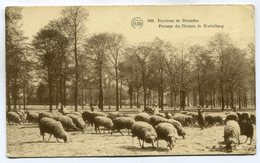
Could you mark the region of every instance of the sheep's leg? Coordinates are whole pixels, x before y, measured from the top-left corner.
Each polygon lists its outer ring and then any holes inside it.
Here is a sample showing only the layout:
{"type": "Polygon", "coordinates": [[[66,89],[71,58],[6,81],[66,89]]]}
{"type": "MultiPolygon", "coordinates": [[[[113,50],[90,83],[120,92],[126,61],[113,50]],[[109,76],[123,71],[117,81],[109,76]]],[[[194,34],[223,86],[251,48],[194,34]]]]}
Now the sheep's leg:
{"type": "Polygon", "coordinates": [[[99,129],[95,126],[96,135],[98,133],[97,130],[99,129]]]}
{"type": "Polygon", "coordinates": [[[59,141],[57,137],[56,139],[59,144],[59,141]]]}
{"type": "Polygon", "coordinates": [[[49,142],[50,140],[50,139],[52,135],[51,133],[48,140],[49,142]]]}
{"type": "Polygon", "coordinates": [[[251,136],[250,141],[251,142],[247,145],[251,145],[252,144],[252,140],[253,140],[251,136]]]}
{"type": "Polygon", "coordinates": [[[124,134],[119,130],[118,130],[123,137],[124,134]]]}
{"type": "Polygon", "coordinates": [[[144,139],[143,141],[142,148],[144,148],[144,139]]]}
{"type": "Polygon", "coordinates": [[[44,133],[42,134],[43,138],[43,143],[45,141],[44,137],[44,133]]]}
{"type": "Polygon", "coordinates": [[[142,146],[140,140],[141,139],[137,139],[139,140],[139,144],[141,148],[142,146]]]}
{"type": "Polygon", "coordinates": [[[100,128],[98,127],[99,134],[101,134],[100,128]]]}
{"type": "Polygon", "coordinates": [[[248,136],[246,140],[244,143],[247,143],[248,139],[248,136]]]}
{"type": "Polygon", "coordinates": [[[157,140],[157,147],[159,146],[159,142],[158,144],[159,140],[157,140]]]}
{"type": "Polygon", "coordinates": [[[240,143],[240,136],[238,135],[237,137],[238,141],[238,146],[240,143]]]}
{"type": "Polygon", "coordinates": [[[152,144],[153,148],[155,148],[154,144],[154,140],[152,140],[152,144]]]}

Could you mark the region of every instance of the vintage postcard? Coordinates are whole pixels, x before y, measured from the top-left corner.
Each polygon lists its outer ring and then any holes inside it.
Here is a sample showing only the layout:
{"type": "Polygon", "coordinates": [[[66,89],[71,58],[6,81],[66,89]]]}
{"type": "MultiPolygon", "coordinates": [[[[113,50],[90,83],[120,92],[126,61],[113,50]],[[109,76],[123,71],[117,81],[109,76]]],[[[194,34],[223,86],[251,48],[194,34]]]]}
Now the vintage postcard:
{"type": "Polygon", "coordinates": [[[253,5],[164,5],[160,6],[100,6],[14,7],[6,7],[5,13],[6,51],[6,103],[7,157],[77,157],[100,156],[155,156],[178,155],[251,155],[256,153],[255,49],[255,13],[253,5]]]}

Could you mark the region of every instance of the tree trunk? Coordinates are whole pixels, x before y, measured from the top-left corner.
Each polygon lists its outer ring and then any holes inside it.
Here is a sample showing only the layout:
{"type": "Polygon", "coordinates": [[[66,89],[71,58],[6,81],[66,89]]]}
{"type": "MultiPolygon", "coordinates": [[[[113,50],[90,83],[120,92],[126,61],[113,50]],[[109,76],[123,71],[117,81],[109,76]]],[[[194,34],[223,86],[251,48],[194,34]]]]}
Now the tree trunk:
{"type": "Polygon", "coordinates": [[[173,91],[171,89],[170,94],[170,106],[172,109],[173,105],[173,91]]]}
{"type": "Polygon", "coordinates": [[[139,103],[139,92],[138,90],[136,98],[136,102],[137,108],[140,108],[139,103]]]}
{"type": "Polygon", "coordinates": [[[11,103],[10,98],[11,100],[10,95],[10,91],[9,78],[7,73],[6,75],[6,79],[7,77],[6,82],[6,93],[7,107],[7,111],[10,112],[11,110],[11,103]]]}
{"type": "Polygon", "coordinates": [[[102,112],[103,110],[103,92],[102,77],[102,71],[100,67],[99,74],[99,108],[102,112]]]}
{"type": "Polygon", "coordinates": [[[82,110],[84,110],[84,90],[85,89],[81,88],[82,90],[81,94],[82,94],[81,100],[82,106],[82,110]]]}
{"type": "MultiPolygon", "coordinates": [[[[123,81],[121,77],[120,84],[120,108],[122,108],[122,98],[123,100],[122,95],[122,87],[123,81]]],[[[118,109],[117,111],[119,111],[118,109]]]]}
{"type": "Polygon", "coordinates": [[[52,89],[53,85],[51,77],[49,77],[49,84],[48,82],[49,90],[49,111],[52,111],[53,110],[52,107],[53,100],[52,95],[52,89]]]}
{"type": "Polygon", "coordinates": [[[77,28],[75,25],[74,30],[74,49],[75,65],[75,93],[74,97],[75,111],[78,111],[77,107],[78,103],[78,82],[79,78],[78,65],[78,60],[77,45],[77,28]]]}
{"type": "MultiPolygon", "coordinates": [[[[116,77],[116,111],[119,111],[119,96],[118,98],[119,94],[118,81],[118,69],[119,68],[115,67],[116,75],[115,79],[116,77]]],[[[121,92],[120,94],[120,100],[121,98],[121,92]]]]}
{"type": "Polygon", "coordinates": [[[23,110],[25,110],[26,104],[26,98],[25,94],[26,86],[24,82],[23,87],[23,110]]]}

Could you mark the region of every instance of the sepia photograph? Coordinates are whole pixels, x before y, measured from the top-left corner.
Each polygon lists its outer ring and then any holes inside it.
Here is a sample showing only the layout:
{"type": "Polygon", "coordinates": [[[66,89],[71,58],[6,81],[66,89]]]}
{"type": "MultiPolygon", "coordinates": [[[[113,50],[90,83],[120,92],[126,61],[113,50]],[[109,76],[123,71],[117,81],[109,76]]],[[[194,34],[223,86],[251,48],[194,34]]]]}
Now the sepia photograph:
{"type": "Polygon", "coordinates": [[[31,157],[80,157],[163,156],[252,155],[256,154],[256,89],[255,58],[255,9],[253,5],[244,5],[160,5],[114,6],[9,6],[5,8],[5,86],[6,95],[6,154],[8,158],[31,157]]]}

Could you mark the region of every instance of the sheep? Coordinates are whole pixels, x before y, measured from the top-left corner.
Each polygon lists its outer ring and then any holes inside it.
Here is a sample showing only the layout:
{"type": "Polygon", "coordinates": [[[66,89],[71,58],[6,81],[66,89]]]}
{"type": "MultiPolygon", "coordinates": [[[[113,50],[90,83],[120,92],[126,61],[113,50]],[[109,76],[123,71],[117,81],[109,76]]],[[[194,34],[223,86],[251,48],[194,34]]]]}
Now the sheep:
{"type": "Polygon", "coordinates": [[[15,111],[19,116],[22,122],[25,122],[26,118],[26,114],[25,114],[24,110],[18,110],[20,111],[15,111]]]}
{"type": "Polygon", "coordinates": [[[225,141],[227,151],[233,152],[231,151],[235,148],[236,144],[240,144],[240,137],[239,139],[240,133],[240,127],[237,121],[233,120],[228,120],[230,121],[227,121],[225,126],[224,129],[224,143],[225,141]]]}
{"type": "Polygon", "coordinates": [[[138,138],[140,147],[143,148],[144,148],[144,141],[148,143],[152,143],[153,148],[154,146],[154,142],[157,138],[157,134],[154,128],[149,124],[145,122],[139,121],[137,122],[135,122],[132,126],[131,131],[132,129],[132,136],[133,138],[136,137],[138,138]],[[140,140],[142,140],[143,141],[142,146],[140,140]]]}
{"type": "Polygon", "coordinates": [[[256,123],[256,116],[253,114],[251,114],[250,117],[250,122],[254,124],[256,123]]]}
{"type": "Polygon", "coordinates": [[[253,125],[249,122],[247,121],[239,121],[239,123],[238,123],[240,127],[240,131],[241,135],[243,135],[247,136],[247,138],[245,142],[243,143],[247,143],[248,139],[249,138],[250,138],[250,142],[249,144],[253,143],[252,142],[254,131],[253,125]]]}
{"type": "Polygon", "coordinates": [[[183,137],[184,140],[185,138],[186,133],[183,127],[180,122],[177,121],[173,119],[169,119],[168,122],[169,123],[173,125],[177,130],[178,135],[183,137]]]}
{"type": "Polygon", "coordinates": [[[212,119],[214,119],[212,115],[205,115],[204,120],[205,118],[205,125],[210,126],[214,125],[214,120],[212,119]]]}
{"type": "Polygon", "coordinates": [[[15,112],[8,112],[7,115],[7,120],[10,125],[11,121],[12,123],[16,123],[21,124],[22,121],[19,115],[15,112]]]}
{"type": "Polygon", "coordinates": [[[218,123],[222,125],[223,123],[223,117],[219,115],[215,115],[214,114],[213,119],[214,124],[218,123]]]}
{"type": "MultiPolygon", "coordinates": [[[[119,117],[115,119],[114,118],[113,124],[114,124],[113,128],[113,132],[116,130],[121,133],[122,136],[124,134],[119,130],[122,129],[128,129],[128,133],[129,135],[129,130],[131,129],[133,124],[135,121],[133,118],[129,117],[119,117]]],[[[112,136],[112,131],[111,134],[112,136]]]]}
{"type": "Polygon", "coordinates": [[[73,111],[75,112],[71,112],[70,114],[74,114],[81,117],[83,115],[79,112],[73,111]]]}
{"type": "Polygon", "coordinates": [[[149,123],[150,117],[151,116],[147,113],[141,112],[143,113],[138,113],[135,117],[135,121],[141,121],[149,123]]]}
{"type": "Polygon", "coordinates": [[[118,114],[119,113],[108,113],[107,117],[111,119],[112,121],[118,117],[119,117],[118,114]]]}
{"type": "Polygon", "coordinates": [[[180,114],[184,114],[184,115],[188,113],[188,111],[181,111],[180,114]]]}
{"type": "Polygon", "coordinates": [[[96,134],[98,130],[101,135],[101,133],[99,127],[99,126],[103,126],[104,128],[104,133],[106,128],[107,130],[108,128],[108,133],[110,129],[111,130],[111,134],[112,134],[113,128],[113,123],[111,119],[106,117],[101,116],[97,116],[94,118],[95,132],[96,130],[96,134]]]}
{"type": "Polygon", "coordinates": [[[157,147],[158,145],[159,140],[165,140],[167,143],[167,148],[168,146],[171,150],[173,146],[177,139],[177,131],[175,127],[169,123],[160,123],[160,124],[156,126],[156,132],[158,137],[157,140],[157,147]]]}
{"type": "Polygon", "coordinates": [[[82,117],[85,122],[87,121],[92,127],[94,123],[94,118],[97,116],[101,116],[106,117],[106,114],[101,112],[95,112],[85,111],[82,113],[82,117]]]}
{"type": "Polygon", "coordinates": [[[74,131],[78,131],[79,130],[73,122],[71,118],[70,118],[66,116],[63,115],[59,116],[55,116],[53,119],[61,122],[62,125],[66,132],[67,131],[72,131],[70,130],[74,131]]]}
{"type": "Polygon", "coordinates": [[[26,112],[27,116],[26,117],[28,123],[37,123],[38,121],[38,115],[39,117],[38,113],[30,112],[26,112]]]}
{"type": "Polygon", "coordinates": [[[81,116],[79,116],[75,114],[67,114],[66,116],[72,119],[73,123],[75,124],[78,129],[82,130],[83,134],[85,131],[86,125],[84,121],[81,116]]]}
{"type": "Polygon", "coordinates": [[[173,115],[171,113],[167,112],[165,112],[165,118],[168,119],[172,119],[173,117],[173,115]]]}
{"type": "Polygon", "coordinates": [[[43,117],[39,122],[39,125],[40,133],[43,137],[43,141],[45,141],[44,138],[44,134],[46,133],[50,134],[50,136],[48,140],[50,140],[50,139],[52,135],[56,138],[57,142],[59,142],[58,138],[63,139],[64,142],[67,142],[67,138],[65,130],[64,130],[62,125],[61,122],[55,120],[47,117],[43,117]]]}
{"type": "Polygon", "coordinates": [[[249,114],[247,113],[237,113],[238,118],[240,122],[245,121],[250,121],[249,114]]]}
{"type": "Polygon", "coordinates": [[[160,116],[154,115],[155,116],[151,116],[149,121],[149,125],[150,124],[154,127],[158,125],[160,123],[164,122],[168,122],[168,119],[166,119],[160,116]]]}
{"type": "Polygon", "coordinates": [[[187,115],[185,116],[192,116],[194,121],[194,124],[198,119],[198,114],[193,112],[189,112],[185,114],[187,115]]]}
{"type": "Polygon", "coordinates": [[[238,122],[239,119],[237,114],[234,112],[230,112],[226,114],[229,114],[227,115],[225,120],[224,121],[225,123],[230,120],[234,120],[238,122]]]}
{"type": "Polygon", "coordinates": [[[181,114],[175,114],[173,117],[174,120],[178,121],[183,125],[185,125],[185,115],[181,114]]]}
{"type": "Polygon", "coordinates": [[[51,112],[41,112],[40,114],[39,112],[38,119],[38,123],[41,119],[41,118],[45,117],[52,118],[53,120],[54,116],[51,112]]]}
{"type": "Polygon", "coordinates": [[[201,129],[203,129],[205,126],[205,120],[202,114],[202,113],[201,109],[198,109],[198,123],[201,129]]]}
{"type": "Polygon", "coordinates": [[[185,125],[190,126],[194,125],[195,122],[193,117],[190,115],[185,115],[185,125]]]}
{"type": "Polygon", "coordinates": [[[158,113],[154,115],[159,116],[165,118],[165,114],[159,113],[158,113]]]}

